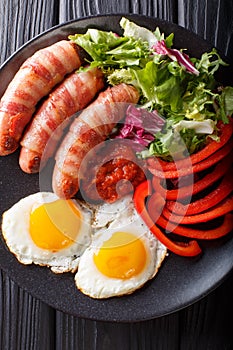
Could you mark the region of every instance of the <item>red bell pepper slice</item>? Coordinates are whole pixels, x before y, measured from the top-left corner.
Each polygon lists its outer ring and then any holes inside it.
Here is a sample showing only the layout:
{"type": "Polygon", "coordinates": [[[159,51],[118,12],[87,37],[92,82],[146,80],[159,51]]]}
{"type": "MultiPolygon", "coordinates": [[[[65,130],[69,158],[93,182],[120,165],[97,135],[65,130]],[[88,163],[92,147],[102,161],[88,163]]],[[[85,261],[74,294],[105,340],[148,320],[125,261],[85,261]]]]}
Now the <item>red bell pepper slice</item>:
{"type": "Polygon", "coordinates": [[[233,196],[230,196],[225,199],[217,205],[214,207],[208,210],[203,213],[199,213],[195,215],[187,215],[183,216],[174,214],[165,206],[162,213],[165,217],[167,219],[170,221],[181,224],[195,224],[209,221],[210,220],[214,219],[230,212],[233,211],[233,196]]]}
{"type": "Polygon", "coordinates": [[[167,209],[176,214],[181,215],[192,215],[203,212],[211,208],[227,197],[232,192],[233,188],[232,175],[228,172],[223,178],[220,184],[212,191],[204,197],[200,199],[185,205],[180,202],[176,201],[167,201],[166,204],[167,209]]]}
{"type": "Polygon", "coordinates": [[[224,176],[231,165],[231,161],[233,157],[232,153],[217,164],[213,171],[202,178],[198,180],[193,184],[169,190],[164,187],[161,183],[163,180],[153,175],[152,181],[152,185],[155,191],[159,193],[168,200],[174,200],[187,198],[200,192],[212,185],[223,176],[224,176]]]}
{"type": "Polygon", "coordinates": [[[172,223],[162,216],[158,217],[157,223],[160,227],[180,236],[184,236],[189,238],[205,240],[209,240],[221,238],[229,233],[233,230],[233,214],[226,214],[224,217],[222,224],[217,227],[213,229],[201,230],[203,229],[195,229],[185,226],[172,223]]]}
{"type": "Polygon", "coordinates": [[[221,148],[213,154],[207,158],[200,162],[195,164],[192,166],[185,166],[179,169],[175,170],[171,170],[165,171],[157,170],[155,166],[157,162],[158,161],[154,158],[149,158],[147,161],[148,166],[148,170],[154,175],[161,178],[177,178],[201,171],[209,168],[217,163],[225,157],[230,153],[233,147],[233,144],[231,140],[229,140],[228,143],[221,148]]]}
{"type": "Polygon", "coordinates": [[[134,204],[137,211],[144,221],[150,230],[162,244],[163,244],[172,252],[179,255],[184,256],[196,256],[201,253],[201,249],[196,240],[192,240],[186,243],[180,242],[174,242],[167,237],[153,221],[150,216],[147,210],[146,205],[146,200],[149,195],[151,195],[151,182],[148,180],[141,183],[136,189],[134,195],[134,204]]]}

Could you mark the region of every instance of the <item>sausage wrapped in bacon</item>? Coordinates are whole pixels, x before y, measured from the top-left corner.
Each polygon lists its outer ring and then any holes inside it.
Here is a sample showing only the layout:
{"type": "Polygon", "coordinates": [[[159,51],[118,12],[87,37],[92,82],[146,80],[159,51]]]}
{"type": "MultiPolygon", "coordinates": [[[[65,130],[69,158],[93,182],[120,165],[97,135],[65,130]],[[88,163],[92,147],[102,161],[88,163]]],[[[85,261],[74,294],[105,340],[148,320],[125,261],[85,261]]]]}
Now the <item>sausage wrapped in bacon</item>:
{"type": "Polygon", "coordinates": [[[76,112],[81,110],[91,102],[95,96],[104,86],[104,79],[103,74],[99,69],[95,68],[90,70],[77,73],[72,73],[52,91],[50,95],[42,104],[38,111],[34,116],[23,137],[20,143],[23,146],[20,153],[19,163],[22,170],[28,173],[34,173],[39,171],[39,168],[45,165],[49,157],[52,156],[56,147],[58,137],[57,132],[53,132],[67,119],[76,112]],[[49,139],[49,142],[45,152],[44,151],[49,139]],[[41,163],[42,153],[43,155],[42,165],[41,163]]]}
{"type": "Polygon", "coordinates": [[[39,50],[24,62],[8,86],[0,102],[0,155],[6,155],[14,152],[17,148],[24,129],[26,125],[30,120],[35,110],[35,106],[42,97],[46,96],[57,83],[61,82],[66,74],[70,73],[76,69],[81,65],[83,53],[79,47],[70,41],[62,40],[54,44],[39,50]]]}
{"type": "Polygon", "coordinates": [[[56,162],[53,175],[53,189],[56,194],[61,197],[70,198],[74,196],[78,191],[79,187],[79,170],[83,159],[92,148],[106,139],[111,132],[113,128],[123,117],[128,104],[131,103],[137,103],[139,98],[139,92],[132,86],[124,84],[120,84],[109,88],[100,94],[97,99],[82,112],[79,117],[72,122],[70,129],[60,146],[56,155],[56,162]]]}

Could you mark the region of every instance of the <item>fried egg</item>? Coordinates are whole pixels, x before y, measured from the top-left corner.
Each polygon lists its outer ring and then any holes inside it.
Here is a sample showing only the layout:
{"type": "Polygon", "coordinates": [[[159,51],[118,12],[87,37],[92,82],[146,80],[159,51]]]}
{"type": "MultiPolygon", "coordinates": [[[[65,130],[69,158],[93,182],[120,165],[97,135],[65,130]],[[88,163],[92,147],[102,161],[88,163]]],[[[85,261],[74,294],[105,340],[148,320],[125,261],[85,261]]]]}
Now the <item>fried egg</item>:
{"type": "Polygon", "coordinates": [[[53,272],[60,273],[69,271],[73,272],[77,269],[80,257],[91,241],[91,212],[89,211],[76,201],[60,199],[53,193],[45,192],[38,192],[22,199],[5,212],[3,213],[2,224],[2,234],[10,251],[15,255],[19,262],[26,264],[36,264],[50,267],[53,272]]]}
{"type": "Polygon", "coordinates": [[[111,216],[111,220],[108,224],[108,228],[103,228],[97,229],[93,236],[92,243],[85,251],[81,257],[78,270],[75,276],[75,281],[77,288],[90,297],[99,299],[128,294],[143,286],[146,282],[154,277],[166,255],[167,251],[166,247],[159,242],[146,226],[134,208],[132,202],[125,210],[121,211],[121,215],[117,211],[118,217],[114,220],[111,216]],[[127,223],[122,223],[121,217],[127,217],[127,223]]]}

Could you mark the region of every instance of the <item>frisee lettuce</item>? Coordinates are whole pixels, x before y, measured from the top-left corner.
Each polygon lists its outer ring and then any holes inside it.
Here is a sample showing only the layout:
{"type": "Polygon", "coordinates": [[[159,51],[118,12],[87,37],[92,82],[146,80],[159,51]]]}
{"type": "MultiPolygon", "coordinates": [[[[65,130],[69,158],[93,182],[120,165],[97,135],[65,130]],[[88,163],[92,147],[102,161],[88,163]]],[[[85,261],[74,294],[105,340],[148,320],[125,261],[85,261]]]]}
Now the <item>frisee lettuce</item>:
{"type": "Polygon", "coordinates": [[[166,121],[162,130],[154,135],[154,139],[142,156],[156,155],[167,159],[176,146],[179,154],[179,143],[184,143],[189,153],[193,153],[204,146],[208,132],[201,133],[197,130],[205,130],[207,120],[211,120],[212,130],[211,137],[216,137],[216,130],[213,126],[220,120],[228,124],[229,118],[233,113],[233,87],[219,88],[214,76],[219,67],[226,64],[221,58],[215,49],[202,55],[200,59],[188,56],[183,49],[173,49],[173,33],[166,37],[157,27],[153,32],[140,26],[124,17],[119,21],[124,34],[120,36],[112,32],[103,31],[96,29],[88,29],[85,34],[76,34],[68,37],[84,49],[90,55],[89,68],[98,67],[102,69],[110,85],[118,84],[123,82],[135,86],[140,93],[139,104],[151,111],[156,110],[166,121]],[[182,120],[187,121],[186,126],[180,127],[182,120]],[[178,143],[178,134],[182,139],[178,143]]]}

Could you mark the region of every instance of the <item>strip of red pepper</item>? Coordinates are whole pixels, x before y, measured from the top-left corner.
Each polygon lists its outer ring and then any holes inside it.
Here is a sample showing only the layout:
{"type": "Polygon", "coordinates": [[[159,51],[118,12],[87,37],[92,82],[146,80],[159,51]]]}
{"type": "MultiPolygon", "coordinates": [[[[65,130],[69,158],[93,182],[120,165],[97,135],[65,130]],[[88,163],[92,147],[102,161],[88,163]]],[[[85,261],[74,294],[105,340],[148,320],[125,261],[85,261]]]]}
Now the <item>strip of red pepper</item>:
{"type": "Polygon", "coordinates": [[[180,202],[176,201],[167,201],[166,204],[167,209],[176,214],[181,215],[192,215],[203,212],[211,208],[217,204],[225,198],[232,192],[233,188],[232,175],[228,172],[223,178],[219,186],[212,191],[204,197],[200,199],[185,205],[180,202]]]}
{"type": "Polygon", "coordinates": [[[233,196],[230,196],[211,209],[208,210],[203,213],[200,213],[195,215],[191,215],[183,216],[174,214],[165,206],[162,213],[166,219],[173,222],[181,224],[195,224],[209,221],[210,220],[214,219],[230,212],[233,211],[233,196]]]}
{"type": "Polygon", "coordinates": [[[155,191],[160,193],[162,196],[168,200],[174,200],[187,198],[200,192],[207,188],[213,184],[223,176],[227,171],[231,165],[231,161],[233,157],[233,155],[230,154],[217,164],[213,171],[194,183],[193,185],[184,186],[176,189],[172,189],[168,190],[160,183],[164,180],[153,175],[152,181],[152,185],[155,191]]]}
{"type": "MultiPolygon", "coordinates": [[[[210,156],[215,152],[225,145],[229,140],[230,139],[233,132],[233,120],[232,117],[229,124],[218,123],[217,127],[219,127],[220,131],[220,141],[211,140],[203,149],[196,153],[191,155],[190,158],[192,165],[196,164],[210,156]]],[[[169,171],[174,171],[183,167],[184,158],[175,162],[169,162],[159,159],[154,164],[154,168],[158,170],[159,171],[163,170],[164,172],[169,171]]]]}
{"type": "Polygon", "coordinates": [[[137,211],[144,221],[150,230],[162,244],[163,244],[172,252],[179,255],[184,256],[196,256],[201,253],[201,249],[196,240],[192,240],[186,243],[176,242],[171,241],[154,223],[149,214],[146,207],[146,200],[149,195],[151,195],[151,182],[148,180],[141,183],[136,189],[134,195],[134,204],[137,211]]]}
{"type": "Polygon", "coordinates": [[[161,178],[177,178],[201,171],[207,169],[217,163],[225,157],[230,153],[233,147],[233,144],[231,140],[229,142],[213,154],[207,158],[202,161],[199,162],[190,167],[184,167],[180,169],[176,170],[166,171],[157,170],[155,167],[156,163],[157,162],[156,157],[150,158],[147,161],[148,166],[148,170],[154,175],[161,178]]]}
{"type": "Polygon", "coordinates": [[[178,235],[183,236],[190,238],[197,239],[208,240],[217,239],[222,237],[226,235],[233,230],[233,214],[226,214],[222,223],[222,224],[217,227],[217,228],[205,230],[200,230],[181,225],[177,225],[169,221],[162,216],[159,216],[158,221],[157,219],[157,224],[164,229],[168,230],[168,231],[178,235]]]}

